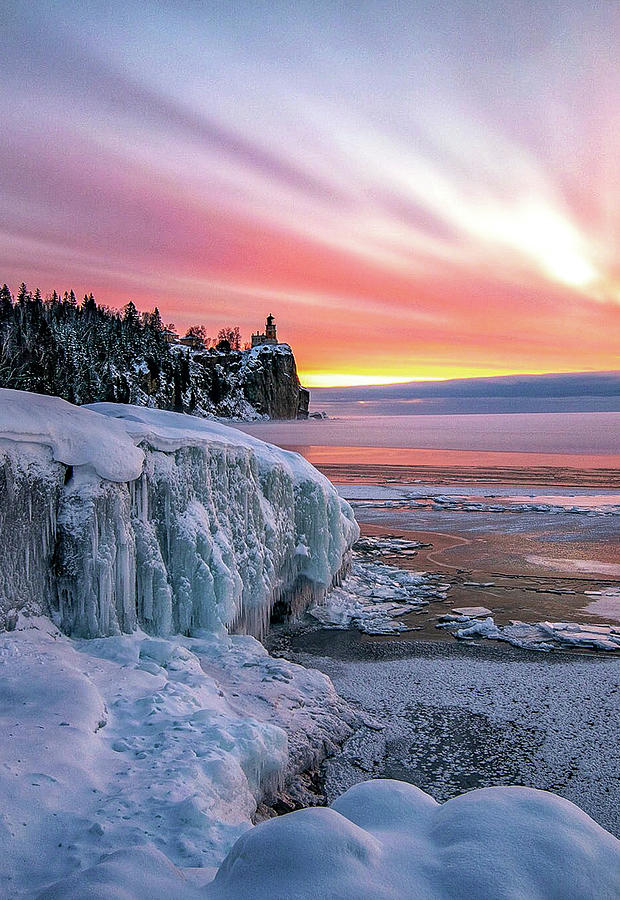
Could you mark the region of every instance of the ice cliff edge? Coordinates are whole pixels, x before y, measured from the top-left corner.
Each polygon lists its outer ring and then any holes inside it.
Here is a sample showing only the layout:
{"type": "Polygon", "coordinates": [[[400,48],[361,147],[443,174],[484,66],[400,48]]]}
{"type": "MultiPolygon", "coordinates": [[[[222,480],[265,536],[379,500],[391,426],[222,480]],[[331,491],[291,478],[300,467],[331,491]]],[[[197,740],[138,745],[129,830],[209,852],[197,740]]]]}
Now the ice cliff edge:
{"type": "Polygon", "coordinates": [[[276,602],[293,611],[323,595],[339,577],[358,531],[351,509],[325,478],[297,454],[288,453],[213,421],[166,411],[108,403],[79,408],[58,398],[11,390],[0,390],[0,545],[3,555],[0,567],[0,627],[10,626],[18,611],[49,614],[66,633],[91,637],[130,632],[139,626],[151,634],[229,629],[262,636],[276,602]]]}

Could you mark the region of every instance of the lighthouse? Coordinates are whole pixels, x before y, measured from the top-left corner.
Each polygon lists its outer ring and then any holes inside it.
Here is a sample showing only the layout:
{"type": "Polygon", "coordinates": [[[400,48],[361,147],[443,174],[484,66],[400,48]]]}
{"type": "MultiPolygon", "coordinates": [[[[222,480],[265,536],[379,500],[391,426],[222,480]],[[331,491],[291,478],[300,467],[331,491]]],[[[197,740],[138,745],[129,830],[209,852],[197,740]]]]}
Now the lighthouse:
{"type": "Polygon", "coordinates": [[[258,332],[251,335],[251,346],[254,347],[262,345],[278,345],[275,320],[273,315],[269,314],[266,320],[265,332],[263,333],[258,332]]]}

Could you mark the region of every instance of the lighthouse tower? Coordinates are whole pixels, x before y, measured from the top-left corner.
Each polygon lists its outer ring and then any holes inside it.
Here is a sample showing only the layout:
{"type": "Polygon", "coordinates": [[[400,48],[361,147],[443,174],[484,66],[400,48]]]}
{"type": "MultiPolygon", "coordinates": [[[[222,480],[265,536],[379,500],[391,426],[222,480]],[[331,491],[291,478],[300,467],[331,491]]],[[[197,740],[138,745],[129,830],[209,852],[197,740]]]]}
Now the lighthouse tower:
{"type": "Polygon", "coordinates": [[[266,327],[265,336],[268,343],[277,344],[276,328],[275,321],[273,315],[269,314],[266,320],[266,327]]]}
{"type": "Polygon", "coordinates": [[[253,333],[251,336],[251,343],[252,347],[264,345],[277,345],[278,343],[276,332],[276,326],[274,317],[270,313],[266,320],[265,333],[253,333]]]}

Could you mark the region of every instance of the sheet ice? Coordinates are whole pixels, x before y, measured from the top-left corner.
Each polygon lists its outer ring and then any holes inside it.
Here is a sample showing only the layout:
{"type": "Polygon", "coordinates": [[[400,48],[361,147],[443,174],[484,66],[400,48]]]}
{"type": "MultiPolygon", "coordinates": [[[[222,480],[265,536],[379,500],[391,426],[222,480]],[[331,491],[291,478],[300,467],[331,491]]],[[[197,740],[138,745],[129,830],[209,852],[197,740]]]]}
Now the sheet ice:
{"type": "Polygon", "coordinates": [[[346,565],[347,553],[358,532],[349,505],[338,497],[331,484],[301,457],[272,447],[219,423],[169,412],[114,404],[96,404],[90,409],[75,407],[57,398],[5,390],[0,392],[0,463],[1,467],[0,524],[1,547],[9,549],[21,542],[3,561],[0,583],[0,617],[6,621],[20,609],[52,614],[58,625],[68,633],[89,637],[131,632],[139,625],[150,633],[162,635],[200,628],[228,628],[262,635],[276,601],[294,611],[322,597],[346,565]]]}
{"type": "Polygon", "coordinates": [[[547,622],[527,623],[514,620],[505,625],[497,626],[492,615],[480,618],[490,611],[480,607],[481,612],[474,608],[470,610],[455,610],[453,614],[444,615],[435,627],[448,629],[459,639],[467,639],[479,637],[503,641],[523,649],[549,651],[560,647],[593,649],[609,651],[620,651],[620,625],[606,624],[589,624],[566,622],[547,622]]]}

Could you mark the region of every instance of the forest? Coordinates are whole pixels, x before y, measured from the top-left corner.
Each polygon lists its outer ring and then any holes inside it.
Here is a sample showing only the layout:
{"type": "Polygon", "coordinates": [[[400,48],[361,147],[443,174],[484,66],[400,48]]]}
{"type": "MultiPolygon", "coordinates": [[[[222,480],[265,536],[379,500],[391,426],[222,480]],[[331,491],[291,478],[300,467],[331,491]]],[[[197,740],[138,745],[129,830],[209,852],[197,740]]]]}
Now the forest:
{"type": "MultiPolygon", "coordinates": [[[[164,326],[159,311],[140,313],[131,300],[119,311],[97,304],[91,292],[79,304],[72,290],[61,295],[55,292],[44,298],[38,289],[32,294],[23,282],[15,298],[5,283],[0,290],[0,387],[17,389],[58,396],[77,404],[105,401],[145,404],[145,394],[160,408],[192,411],[199,399],[192,395],[189,348],[169,343],[172,326],[164,326]]],[[[203,327],[195,326],[189,331],[206,346],[209,342],[203,327]]],[[[238,345],[238,329],[228,328],[220,331],[221,338],[231,338],[238,345]]],[[[218,402],[222,390],[215,386],[211,400],[218,402]]]]}

